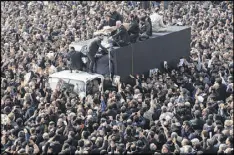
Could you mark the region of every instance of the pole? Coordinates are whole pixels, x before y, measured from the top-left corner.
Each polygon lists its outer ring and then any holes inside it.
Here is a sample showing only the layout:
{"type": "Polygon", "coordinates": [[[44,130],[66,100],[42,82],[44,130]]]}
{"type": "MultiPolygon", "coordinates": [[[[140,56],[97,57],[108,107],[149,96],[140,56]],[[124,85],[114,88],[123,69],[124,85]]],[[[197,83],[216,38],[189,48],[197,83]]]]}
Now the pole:
{"type": "Polygon", "coordinates": [[[110,40],[108,36],[107,40],[110,45],[110,47],[108,51],[109,63],[109,74],[111,80],[111,53],[110,53],[113,49],[113,41],[110,40]]]}
{"type": "Polygon", "coordinates": [[[110,53],[112,49],[111,47],[109,51],[108,49],[109,61],[109,74],[111,80],[111,60],[110,62],[111,57],[110,53]]]}

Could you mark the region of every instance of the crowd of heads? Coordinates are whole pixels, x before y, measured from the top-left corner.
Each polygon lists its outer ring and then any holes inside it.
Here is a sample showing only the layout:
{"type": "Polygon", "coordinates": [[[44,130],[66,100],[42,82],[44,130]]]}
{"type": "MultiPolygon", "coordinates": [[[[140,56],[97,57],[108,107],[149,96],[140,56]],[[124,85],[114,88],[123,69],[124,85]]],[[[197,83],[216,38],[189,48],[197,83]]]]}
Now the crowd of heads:
{"type": "Polygon", "coordinates": [[[169,2],[167,9],[163,5],[156,5],[144,11],[138,6],[133,7],[128,3],[105,1],[52,1],[44,2],[2,1],[1,6],[1,121],[1,151],[10,153],[45,154],[51,153],[60,154],[77,154],[94,153],[105,154],[112,153],[125,154],[145,153],[154,154],[201,154],[205,153],[216,154],[233,154],[233,1],[213,2],[205,1],[169,2]],[[187,60],[183,60],[176,69],[169,66],[149,77],[139,75],[134,78],[132,83],[123,83],[118,92],[109,90],[103,94],[99,93],[93,95],[89,95],[83,100],[73,96],[66,92],[52,91],[48,84],[48,75],[54,72],[68,69],[67,53],[70,42],[90,39],[108,15],[115,10],[121,13],[125,23],[129,20],[128,15],[131,13],[139,16],[152,13],[156,10],[161,12],[166,25],[186,25],[191,26],[191,57],[187,60]],[[31,72],[33,76],[29,83],[25,82],[25,74],[31,72]],[[56,52],[56,57],[50,54],[56,52]]]}

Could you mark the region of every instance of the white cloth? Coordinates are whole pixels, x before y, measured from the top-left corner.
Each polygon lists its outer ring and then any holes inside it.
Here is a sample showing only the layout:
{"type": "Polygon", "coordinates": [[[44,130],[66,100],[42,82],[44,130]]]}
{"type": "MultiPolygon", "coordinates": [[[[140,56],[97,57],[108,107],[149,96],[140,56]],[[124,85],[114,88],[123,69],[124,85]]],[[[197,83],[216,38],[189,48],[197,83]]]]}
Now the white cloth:
{"type": "Polygon", "coordinates": [[[174,113],[168,112],[164,113],[163,112],[160,116],[159,120],[162,121],[164,119],[166,119],[168,121],[173,118],[174,115],[172,114],[174,113]]]}
{"type": "Polygon", "coordinates": [[[57,72],[57,70],[55,66],[51,65],[49,71],[50,74],[57,72]]]}
{"type": "Polygon", "coordinates": [[[152,31],[155,32],[166,31],[166,25],[164,25],[163,21],[163,17],[157,13],[153,13],[155,14],[150,15],[150,17],[152,24],[152,31]]]}
{"type": "Polygon", "coordinates": [[[156,109],[155,101],[151,99],[150,105],[150,109],[144,113],[143,117],[149,119],[151,122],[152,120],[152,116],[154,112],[155,107],[156,109]]]}
{"type": "Polygon", "coordinates": [[[184,62],[184,59],[180,59],[179,65],[180,66],[178,67],[183,66],[184,62]]]}

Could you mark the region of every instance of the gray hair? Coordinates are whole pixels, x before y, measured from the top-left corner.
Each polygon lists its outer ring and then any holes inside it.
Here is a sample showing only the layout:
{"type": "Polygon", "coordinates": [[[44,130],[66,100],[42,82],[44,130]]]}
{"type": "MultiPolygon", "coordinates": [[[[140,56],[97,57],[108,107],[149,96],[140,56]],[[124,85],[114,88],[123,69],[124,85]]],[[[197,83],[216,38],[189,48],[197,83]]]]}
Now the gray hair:
{"type": "Polygon", "coordinates": [[[151,143],[150,146],[150,150],[152,151],[156,151],[157,147],[154,143],[151,143]]]}
{"type": "Polygon", "coordinates": [[[117,22],[116,20],[116,25],[121,25],[122,23],[119,19],[117,22]]]}
{"type": "Polygon", "coordinates": [[[188,145],[187,145],[185,146],[184,147],[184,153],[191,153],[192,151],[192,147],[188,145]]]}
{"type": "Polygon", "coordinates": [[[178,136],[179,135],[175,132],[172,132],[171,135],[172,138],[177,138],[178,136]]]}
{"type": "Polygon", "coordinates": [[[43,139],[46,140],[50,139],[49,138],[49,134],[48,133],[44,133],[43,135],[43,139]]]}

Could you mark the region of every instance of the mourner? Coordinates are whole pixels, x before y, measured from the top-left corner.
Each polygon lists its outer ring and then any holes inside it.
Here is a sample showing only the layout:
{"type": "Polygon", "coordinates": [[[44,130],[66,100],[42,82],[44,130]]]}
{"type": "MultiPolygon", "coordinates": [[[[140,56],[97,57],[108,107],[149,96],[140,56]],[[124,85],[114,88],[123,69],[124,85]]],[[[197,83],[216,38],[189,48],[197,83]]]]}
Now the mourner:
{"type": "Polygon", "coordinates": [[[116,24],[117,30],[116,30],[114,35],[112,37],[114,41],[113,44],[114,46],[118,46],[122,47],[128,45],[130,42],[130,38],[126,28],[125,28],[121,22],[122,21],[117,21],[116,24]]]}
{"type": "Polygon", "coordinates": [[[104,47],[103,47],[101,43],[103,39],[104,38],[100,36],[96,38],[88,45],[88,51],[87,56],[89,60],[89,70],[92,74],[94,72],[93,67],[94,69],[95,60],[95,56],[99,50],[99,46],[105,53],[108,53],[108,50],[104,47]]]}

